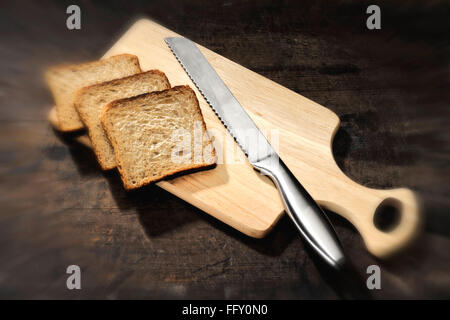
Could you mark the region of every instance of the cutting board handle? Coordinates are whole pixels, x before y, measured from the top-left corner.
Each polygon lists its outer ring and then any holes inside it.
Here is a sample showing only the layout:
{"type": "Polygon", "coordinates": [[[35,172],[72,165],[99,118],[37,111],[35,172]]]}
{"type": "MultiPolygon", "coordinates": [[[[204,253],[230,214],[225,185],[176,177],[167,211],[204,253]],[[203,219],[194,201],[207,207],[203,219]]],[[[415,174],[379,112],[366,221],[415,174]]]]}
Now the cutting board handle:
{"type": "Polygon", "coordinates": [[[319,204],[343,216],[353,224],[360,233],[369,252],[380,258],[388,257],[407,246],[415,237],[419,232],[422,223],[421,206],[416,194],[409,189],[403,188],[384,190],[373,189],[362,186],[352,181],[346,175],[345,178],[340,177],[334,181],[333,198],[325,200],[317,200],[319,204]]]}

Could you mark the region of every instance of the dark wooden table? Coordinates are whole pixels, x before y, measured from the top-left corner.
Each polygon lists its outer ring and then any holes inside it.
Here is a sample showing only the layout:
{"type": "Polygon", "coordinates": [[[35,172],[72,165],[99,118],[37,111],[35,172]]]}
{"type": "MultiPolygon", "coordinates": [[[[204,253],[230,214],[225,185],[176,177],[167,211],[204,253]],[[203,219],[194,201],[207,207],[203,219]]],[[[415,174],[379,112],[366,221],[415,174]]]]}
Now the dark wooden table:
{"type": "Polygon", "coordinates": [[[258,1],[257,2],[165,1],[158,3],[81,1],[82,30],[72,32],[66,28],[66,7],[77,1],[1,1],[0,9],[0,298],[289,298],[450,298],[450,165],[450,110],[449,61],[450,7],[446,1],[411,1],[403,4],[379,0],[382,11],[382,30],[369,31],[365,25],[368,2],[354,1],[258,1]],[[149,187],[130,193],[125,192],[116,173],[102,173],[90,151],[53,131],[45,118],[53,101],[41,78],[43,70],[54,63],[98,59],[135,18],[147,16],[215,51],[329,108],[338,114],[343,122],[334,142],[335,160],[346,174],[364,185],[380,188],[405,186],[416,190],[422,197],[427,218],[424,233],[410,250],[388,261],[379,261],[366,252],[360,237],[350,224],[333,213],[329,213],[354,268],[354,273],[344,281],[314,258],[289,221],[284,218],[267,238],[260,240],[247,237],[157,187],[149,187]],[[381,266],[382,289],[368,292],[361,289],[365,284],[367,265],[381,266]],[[82,289],[69,291],[66,287],[66,267],[73,264],[80,265],[82,272],[82,289]]]}

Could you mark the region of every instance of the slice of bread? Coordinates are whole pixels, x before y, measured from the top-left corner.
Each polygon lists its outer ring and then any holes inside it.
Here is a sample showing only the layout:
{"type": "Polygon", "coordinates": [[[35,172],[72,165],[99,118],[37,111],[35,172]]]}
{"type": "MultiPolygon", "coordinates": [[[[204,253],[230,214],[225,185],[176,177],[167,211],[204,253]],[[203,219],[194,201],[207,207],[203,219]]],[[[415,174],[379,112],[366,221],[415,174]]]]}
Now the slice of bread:
{"type": "Polygon", "coordinates": [[[49,111],[48,115],[48,119],[50,123],[54,129],[60,131],[59,121],[58,118],[57,114],[56,107],[54,107],[49,111]]]}
{"type": "Polygon", "coordinates": [[[216,162],[215,150],[209,137],[206,132],[206,128],[196,95],[189,86],[178,86],[167,90],[149,93],[134,97],[113,101],[104,108],[101,118],[101,122],[114,149],[118,168],[122,178],[125,188],[129,190],[160,180],[165,177],[188,170],[213,166],[216,162]]]}
{"type": "Polygon", "coordinates": [[[86,126],[97,158],[103,170],[108,170],[116,167],[116,160],[114,151],[105,133],[100,121],[100,117],[104,106],[108,103],[118,99],[131,97],[150,92],[164,90],[170,88],[169,81],[163,72],[156,70],[149,71],[118,79],[82,88],[77,92],[74,104],[79,114],[82,121],[86,126]]]}
{"type": "MultiPolygon", "coordinates": [[[[56,108],[54,107],[49,111],[48,115],[48,119],[50,123],[55,130],[60,131],[59,124],[56,112],[56,108]]],[[[92,149],[92,145],[90,139],[87,134],[81,134],[83,135],[75,136],[74,140],[83,145],[87,147],[92,149]]]]}
{"type": "Polygon", "coordinates": [[[82,129],[83,125],[73,104],[76,91],[81,88],[90,85],[135,74],[141,72],[138,59],[136,56],[128,54],[121,54],[93,62],[74,65],[70,65],[58,66],[48,69],[45,75],[46,81],[53,95],[56,104],[59,126],[61,131],[72,131],[82,129]]]}

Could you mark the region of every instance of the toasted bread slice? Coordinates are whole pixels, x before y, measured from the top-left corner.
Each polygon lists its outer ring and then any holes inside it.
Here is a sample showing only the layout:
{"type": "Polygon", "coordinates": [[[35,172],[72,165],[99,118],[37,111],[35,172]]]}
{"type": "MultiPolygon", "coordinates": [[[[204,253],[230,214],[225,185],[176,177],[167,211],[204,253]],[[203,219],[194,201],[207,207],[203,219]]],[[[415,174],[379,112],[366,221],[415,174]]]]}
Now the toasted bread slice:
{"type": "Polygon", "coordinates": [[[46,81],[53,95],[56,105],[58,122],[61,131],[74,131],[83,128],[83,125],[74,106],[74,100],[76,91],[81,88],[90,85],[135,74],[141,72],[138,59],[136,56],[128,54],[121,54],[93,62],[74,65],[70,65],[58,66],[48,69],[45,75],[46,81]]]}
{"type": "Polygon", "coordinates": [[[118,168],[122,178],[125,188],[129,190],[160,180],[165,177],[181,172],[193,169],[213,166],[216,162],[215,152],[211,140],[206,132],[206,128],[195,92],[188,86],[178,86],[171,89],[158,92],[149,93],[134,97],[113,101],[104,108],[101,118],[101,122],[114,149],[118,168]]]}
{"type": "MultiPolygon", "coordinates": [[[[54,107],[49,111],[48,115],[48,119],[51,125],[55,130],[60,131],[58,119],[57,120],[56,108],[54,107]]],[[[76,141],[84,146],[92,149],[92,145],[90,139],[87,134],[83,134],[78,136],[74,137],[74,141],[76,141]]]]}
{"type": "Polygon", "coordinates": [[[103,170],[108,170],[116,167],[116,163],[114,151],[105,133],[100,121],[101,112],[106,104],[115,100],[139,95],[145,93],[164,90],[170,88],[170,84],[165,74],[157,70],[149,71],[118,79],[82,88],[77,92],[74,103],[82,121],[86,126],[97,158],[103,170]]]}
{"type": "Polygon", "coordinates": [[[57,114],[56,107],[52,107],[48,114],[48,119],[50,123],[54,129],[60,131],[59,121],[58,118],[57,114]]]}

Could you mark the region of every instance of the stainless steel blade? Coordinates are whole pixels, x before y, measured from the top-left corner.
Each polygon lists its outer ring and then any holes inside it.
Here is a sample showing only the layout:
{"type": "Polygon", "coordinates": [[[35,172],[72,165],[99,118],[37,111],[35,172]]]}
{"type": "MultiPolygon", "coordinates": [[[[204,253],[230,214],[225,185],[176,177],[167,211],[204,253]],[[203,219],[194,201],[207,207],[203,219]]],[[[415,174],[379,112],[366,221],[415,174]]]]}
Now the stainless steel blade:
{"type": "Polygon", "coordinates": [[[260,160],[276,154],[266,138],[246,112],[194,43],[186,38],[174,37],[170,38],[165,38],[165,41],[179,62],[210,106],[247,156],[251,163],[255,163],[260,160]]]}

